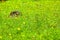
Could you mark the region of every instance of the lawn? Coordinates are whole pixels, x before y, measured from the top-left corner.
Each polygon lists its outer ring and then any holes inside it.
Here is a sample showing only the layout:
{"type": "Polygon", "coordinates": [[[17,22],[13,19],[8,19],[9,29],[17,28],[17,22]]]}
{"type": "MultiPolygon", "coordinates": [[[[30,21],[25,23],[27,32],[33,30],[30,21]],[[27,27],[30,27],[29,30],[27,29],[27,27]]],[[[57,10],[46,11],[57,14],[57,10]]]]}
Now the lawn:
{"type": "Polygon", "coordinates": [[[0,0],[0,40],[60,40],[60,1],[59,0],[55,1],[57,0],[47,0],[49,1],[45,0],[8,0],[4,2],[1,2],[0,0]],[[13,16],[15,17],[10,17],[10,15],[11,11],[15,11],[16,10],[20,12],[21,12],[22,16],[20,15],[17,17],[13,16]]]}

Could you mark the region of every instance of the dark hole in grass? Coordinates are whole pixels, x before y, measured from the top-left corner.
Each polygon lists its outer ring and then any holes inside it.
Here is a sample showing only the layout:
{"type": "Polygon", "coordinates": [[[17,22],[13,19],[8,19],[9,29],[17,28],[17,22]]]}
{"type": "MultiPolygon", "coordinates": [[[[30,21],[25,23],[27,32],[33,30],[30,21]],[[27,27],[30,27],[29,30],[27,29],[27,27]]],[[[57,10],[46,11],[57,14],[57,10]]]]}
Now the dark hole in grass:
{"type": "Polygon", "coordinates": [[[16,17],[20,15],[21,17],[22,13],[18,11],[12,11],[10,14],[11,17],[16,17]]]}

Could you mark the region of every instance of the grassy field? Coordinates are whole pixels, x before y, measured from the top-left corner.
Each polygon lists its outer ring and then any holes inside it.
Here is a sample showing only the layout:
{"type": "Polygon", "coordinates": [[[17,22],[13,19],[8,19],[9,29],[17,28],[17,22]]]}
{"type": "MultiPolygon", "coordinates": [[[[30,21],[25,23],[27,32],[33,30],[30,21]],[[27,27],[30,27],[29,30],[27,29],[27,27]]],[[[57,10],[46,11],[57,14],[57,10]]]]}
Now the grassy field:
{"type": "Polygon", "coordinates": [[[59,0],[55,1],[57,0],[49,0],[51,1],[43,0],[9,0],[5,2],[0,2],[0,40],[60,40],[60,1],[59,0]],[[21,12],[22,14],[22,16],[14,17],[9,17],[9,13],[10,15],[11,11],[15,11],[13,10],[17,10],[21,12]]]}

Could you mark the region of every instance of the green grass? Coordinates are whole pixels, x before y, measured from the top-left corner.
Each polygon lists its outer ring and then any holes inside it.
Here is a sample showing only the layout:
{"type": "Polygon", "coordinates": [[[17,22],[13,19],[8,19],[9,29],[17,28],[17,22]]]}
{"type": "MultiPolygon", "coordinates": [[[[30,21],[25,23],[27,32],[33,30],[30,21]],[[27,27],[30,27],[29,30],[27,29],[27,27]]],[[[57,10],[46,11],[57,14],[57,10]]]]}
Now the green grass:
{"type": "Polygon", "coordinates": [[[7,1],[2,3],[1,1],[0,4],[0,40],[60,40],[60,1],[57,0],[57,1],[52,0],[54,1],[50,0],[51,1],[42,0],[36,0],[38,1],[30,0],[9,0],[7,1]],[[13,10],[17,10],[21,12],[22,12],[22,16],[14,17],[8,17],[11,11],[15,11],[13,10]]]}

